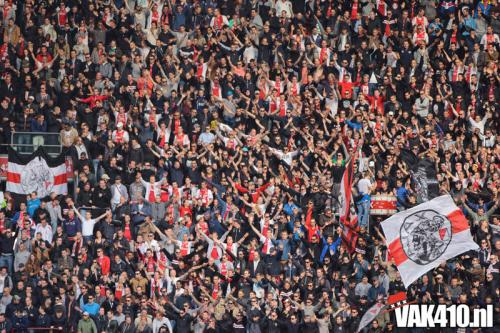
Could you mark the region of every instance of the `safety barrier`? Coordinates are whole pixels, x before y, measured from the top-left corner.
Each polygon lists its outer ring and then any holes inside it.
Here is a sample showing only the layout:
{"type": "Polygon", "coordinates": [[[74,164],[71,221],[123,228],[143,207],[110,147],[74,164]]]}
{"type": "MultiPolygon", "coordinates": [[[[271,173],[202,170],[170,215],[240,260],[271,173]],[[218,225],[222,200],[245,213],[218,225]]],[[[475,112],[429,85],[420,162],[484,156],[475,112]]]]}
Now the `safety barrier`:
{"type": "MultiPolygon", "coordinates": [[[[30,332],[30,331],[41,332],[54,333],[66,331],[65,330],[64,328],[46,327],[29,327],[24,330],[30,332]]],[[[19,331],[19,329],[12,328],[10,332],[13,333],[18,333],[19,331]]]]}
{"type": "Polygon", "coordinates": [[[62,146],[60,142],[60,133],[34,132],[13,132],[11,135],[11,145],[18,153],[25,154],[30,154],[36,151],[39,146],[43,146],[49,155],[59,155],[62,151],[62,146]]]}

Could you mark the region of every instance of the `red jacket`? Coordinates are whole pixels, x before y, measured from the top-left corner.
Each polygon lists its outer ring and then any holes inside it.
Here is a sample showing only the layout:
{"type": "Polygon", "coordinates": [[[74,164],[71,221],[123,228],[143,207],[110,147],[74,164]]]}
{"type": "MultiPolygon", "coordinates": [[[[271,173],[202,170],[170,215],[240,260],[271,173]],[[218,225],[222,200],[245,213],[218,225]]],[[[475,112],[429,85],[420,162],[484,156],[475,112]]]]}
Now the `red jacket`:
{"type": "Polygon", "coordinates": [[[109,257],[104,255],[102,258],[98,258],[97,260],[99,265],[100,265],[101,269],[103,275],[108,275],[110,271],[110,259],[109,257]]]}
{"type": "MultiPolygon", "coordinates": [[[[265,191],[270,184],[268,183],[256,189],[256,191],[250,194],[254,203],[257,202],[258,199],[263,191],[265,191]]],[[[242,193],[249,193],[249,190],[246,188],[237,183],[235,183],[235,186],[238,191],[242,193]]]]}
{"type": "Polygon", "coordinates": [[[91,96],[87,98],[81,99],[80,98],[80,102],[89,104],[89,106],[91,109],[95,107],[97,101],[102,101],[107,99],[109,97],[105,95],[100,95],[98,96],[91,96]]]}

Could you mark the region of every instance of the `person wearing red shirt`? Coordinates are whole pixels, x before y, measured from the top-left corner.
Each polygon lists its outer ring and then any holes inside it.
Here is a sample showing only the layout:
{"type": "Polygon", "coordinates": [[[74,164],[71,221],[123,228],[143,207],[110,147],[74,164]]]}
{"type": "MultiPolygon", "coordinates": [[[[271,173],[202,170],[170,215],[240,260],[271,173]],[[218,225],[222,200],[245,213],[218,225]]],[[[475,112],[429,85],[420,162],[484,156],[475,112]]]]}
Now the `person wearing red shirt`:
{"type": "Polygon", "coordinates": [[[312,220],[313,206],[313,202],[309,200],[308,205],[308,209],[306,215],[305,226],[307,230],[308,234],[307,236],[308,238],[308,242],[311,243],[314,236],[316,236],[320,237],[320,230],[313,219],[312,220]]]}
{"type": "Polygon", "coordinates": [[[86,98],[77,98],[77,101],[84,103],[89,104],[90,109],[93,109],[98,101],[102,101],[101,102],[107,99],[108,99],[109,96],[105,95],[98,95],[98,91],[96,88],[94,91],[94,95],[92,95],[86,98]]]}
{"type": "Polygon", "coordinates": [[[242,193],[248,193],[250,194],[252,198],[252,202],[256,203],[258,200],[260,196],[271,184],[269,183],[263,185],[255,189],[255,185],[251,184],[248,189],[239,184],[234,182],[231,178],[229,181],[235,189],[242,193]]]}
{"type": "Polygon", "coordinates": [[[97,251],[98,258],[97,259],[99,265],[101,269],[102,274],[104,275],[108,275],[110,272],[110,259],[108,256],[104,255],[103,249],[101,248],[100,247],[97,251]]]}

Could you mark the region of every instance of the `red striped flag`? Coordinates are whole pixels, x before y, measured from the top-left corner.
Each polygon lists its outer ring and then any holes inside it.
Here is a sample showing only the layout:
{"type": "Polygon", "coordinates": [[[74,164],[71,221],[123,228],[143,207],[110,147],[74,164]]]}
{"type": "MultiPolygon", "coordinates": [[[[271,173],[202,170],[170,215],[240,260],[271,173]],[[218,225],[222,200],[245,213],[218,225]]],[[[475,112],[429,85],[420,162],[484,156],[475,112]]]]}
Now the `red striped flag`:
{"type": "Polygon", "coordinates": [[[370,324],[379,314],[385,306],[383,303],[375,303],[372,307],[368,309],[360,320],[358,328],[356,332],[358,333],[364,328],[370,324]]]}
{"type": "Polygon", "coordinates": [[[416,303],[416,300],[412,301],[407,301],[407,296],[406,292],[402,291],[403,292],[398,292],[394,294],[389,295],[387,298],[386,304],[388,308],[386,309],[384,313],[390,312],[395,310],[396,309],[407,305],[416,303]]]}
{"type": "Polygon", "coordinates": [[[450,195],[444,195],[394,215],[381,223],[387,241],[389,253],[393,259],[401,275],[405,287],[407,287],[425,273],[447,260],[467,251],[477,249],[478,245],[472,239],[468,222],[462,212],[454,203],[450,195]]]}
{"type": "Polygon", "coordinates": [[[358,237],[357,228],[357,216],[351,216],[350,209],[350,205],[352,197],[352,187],[354,176],[354,158],[352,158],[347,165],[342,178],[340,186],[340,201],[341,205],[340,212],[340,222],[343,227],[342,239],[348,250],[351,253],[355,252],[358,237]]]}
{"type": "Polygon", "coordinates": [[[6,190],[13,193],[24,194],[28,194],[36,191],[39,197],[43,197],[48,195],[52,192],[59,194],[67,194],[68,190],[67,185],[67,173],[64,154],[52,159],[42,148],[39,148],[36,152],[28,156],[22,156],[12,149],[9,148],[6,190]]]}
{"type": "Polygon", "coordinates": [[[349,218],[350,214],[350,206],[352,195],[352,186],[354,175],[354,160],[352,157],[347,165],[341,180],[340,189],[341,199],[340,218],[341,222],[349,218]]]}
{"type": "Polygon", "coordinates": [[[405,292],[399,292],[388,296],[387,301],[387,305],[391,307],[392,308],[405,304],[406,304],[407,297],[405,292]]]}

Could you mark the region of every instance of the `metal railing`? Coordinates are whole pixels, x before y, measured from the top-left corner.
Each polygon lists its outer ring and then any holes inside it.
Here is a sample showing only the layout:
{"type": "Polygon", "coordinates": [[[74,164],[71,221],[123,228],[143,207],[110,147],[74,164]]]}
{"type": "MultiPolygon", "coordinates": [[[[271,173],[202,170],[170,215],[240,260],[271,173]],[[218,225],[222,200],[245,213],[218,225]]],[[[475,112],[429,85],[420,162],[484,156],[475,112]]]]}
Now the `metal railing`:
{"type": "MultiPolygon", "coordinates": [[[[63,327],[62,329],[53,327],[29,327],[25,329],[22,329],[28,332],[35,331],[41,331],[50,333],[54,333],[66,331],[65,330],[63,327]]],[[[13,328],[9,331],[12,333],[16,333],[20,330],[18,329],[13,328]]]]}
{"type": "Polygon", "coordinates": [[[32,132],[13,132],[11,135],[11,147],[19,153],[22,154],[31,154],[36,151],[42,145],[49,155],[59,155],[62,151],[62,145],[60,141],[60,133],[32,132]]]}

